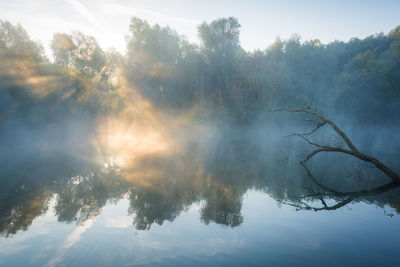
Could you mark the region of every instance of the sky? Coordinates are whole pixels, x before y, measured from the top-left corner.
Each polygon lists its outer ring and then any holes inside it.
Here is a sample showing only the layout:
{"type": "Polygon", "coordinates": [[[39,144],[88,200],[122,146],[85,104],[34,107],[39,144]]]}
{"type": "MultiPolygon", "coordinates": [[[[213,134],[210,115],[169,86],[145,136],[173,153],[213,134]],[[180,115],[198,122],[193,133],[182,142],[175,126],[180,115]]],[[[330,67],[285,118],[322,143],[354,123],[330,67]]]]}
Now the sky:
{"type": "Polygon", "coordinates": [[[33,40],[41,42],[47,51],[52,37],[55,32],[70,32],[74,30],[79,30],[86,34],[94,36],[99,42],[104,50],[113,47],[121,52],[125,51],[125,38],[128,34],[130,18],[135,16],[146,20],[151,24],[157,23],[163,26],[169,26],[192,42],[198,43],[197,27],[202,21],[210,22],[217,18],[233,16],[238,18],[241,25],[241,45],[245,50],[264,49],[273,43],[278,37],[284,40],[289,38],[293,34],[299,34],[303,40],[318,39],[325,43],[337,40],[347,41],[353,37],[363,38],[372,34],[382,32],[387,33],[400,24],[400,0],[337,0],[333,1],[323,0],[231,0],[122,0],[0,0],[0,19],[9,21],[14,24],[19,23],[25,28],[33,40]]]}

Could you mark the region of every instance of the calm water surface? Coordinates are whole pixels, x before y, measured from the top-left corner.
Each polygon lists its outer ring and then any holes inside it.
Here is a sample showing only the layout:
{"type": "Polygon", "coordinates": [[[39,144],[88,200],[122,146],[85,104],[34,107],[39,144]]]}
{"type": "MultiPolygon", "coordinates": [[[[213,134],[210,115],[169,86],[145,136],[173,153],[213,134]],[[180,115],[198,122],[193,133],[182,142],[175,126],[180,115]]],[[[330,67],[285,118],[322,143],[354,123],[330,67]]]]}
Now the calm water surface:
{"type": "MultiPolygon", "coordinates": [[[[104,152],[101,145],[91,143],[66,146],[41,145],[19,153],[7,152],[2,158],[0,198],[0,266],[121,266],[141,265],[152,266],[221,266],[225,265],[242,266],[400,266],[399,248],[400,232],[400,197],[397,184],[386,190],[373,190],[365,193],[337,195],[315,183],[297,161],[307,150],[307,146],[263,131],[244,132],[230,129],[224,133],[216,133],[190,138],[175,137],[181,141],[179,146],[157,142],[153,142],[141,147],[145,142],[136,142],[134,147],[124,143],[128,150],[120,153],[104,152]],[[167,146],[168,153],[162,153],[167,146]]],[[[355,192],[384,185],[391,182],[369,166],[339,155],[325,155],[308,164],[317,182],[342,193],[355,192]]],[[[375,151],[377,155],[393,159],[393,151],[388,148],[375,151]]]]}

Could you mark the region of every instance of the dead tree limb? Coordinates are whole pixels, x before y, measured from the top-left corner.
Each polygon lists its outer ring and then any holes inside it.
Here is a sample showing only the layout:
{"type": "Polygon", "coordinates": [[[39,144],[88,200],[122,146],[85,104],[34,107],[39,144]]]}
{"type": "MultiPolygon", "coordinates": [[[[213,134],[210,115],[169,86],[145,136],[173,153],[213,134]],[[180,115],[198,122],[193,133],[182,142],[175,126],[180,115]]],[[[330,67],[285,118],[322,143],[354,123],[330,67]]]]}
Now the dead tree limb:
{"type": "Polygon", "coordinates": [[[395,181],[400,181],[399,175],[383,163],[377,159],[373,157],[360,152],[347,136],[335,123],[318,113],[313,107],[308,106],[301,109],[280,109],[275,111],[284,111],[298,113],[302,113],[307,114],[313,116],[319,120],[310,119],[318,124],[316,126],[311,132],[300,134],[294,134],[291,136],[297,136],[301,138],[311,145],[316,147],[319,149],[314,150],[305,157],[300,163],[304,166],[306,162],[316,155],[322,152],[334,152],[347,154],[355,157],[363,161],[368,162],[372,164],[392,180],[395,181]],[[329,125],[347,145],[348,149],[339,147],[334,147],[320,144],[313,142],[307,137],[318,131],[318,130],[325,125],[329,125]]]}
{"type": "Polygon", "coordinates": [[[278,199],[276,200],[282,203],[293,206],[298,210],[312,210],[316,211],[325,210],[336,210],[350,203],[355,199],[366,196],[374,196],[394,189],[400,187],[400,179],[399,175],[377,159],[373,157],[360,152],[348,137],[335,123],[321,115],[313,108],[309,106],[301,109],[281,109],[276,111],[285,111],[289,112],[302,113],[313,116],[312,118],[307,118],[307,121],[315,122],[316,126],[309,132],[300,134],[296,133],[289,136],[298,136],[316,149],[307,155],[300,163],[305,169],[309,177],[317,186],[326,192],[322,194],[318,192],[299,197],[294,197],[297,199],[297,203],[286,202],[278,199]],[[361,160],[372,164],[393,181],[391,182],[379,187],[351,192],[340,192],[322,184],[315,178],[306,164],[308,161],[316,155],[323,152],[328,152],[343,153],[357,158],[361,160]],[[347,146],[347,148],[343,148],[338,146],[332,146],[319,144],[308,139],[324,125],[329,125],[344,142],[347,146]],[[325,197],[333,198],[334,197],[339,197],[343,199],[330,207],[325,200],[325,197]],[[318,199],[321,203],[321,207],[316,207],[306,203],[306,199],[318,199]]]}
{"type": "Polygon", "coordinates": [[[361,197],[372,196],[378,195],[383,193],[394,189],[400,187],[400,181],[393,181],[377,188],[370,189],[351,192],[342,193],[338,192],[338,194],[322,194],[318,193],[318,194],[309,195],[302,197],[298,197],[298,199],[309,198],[315,198],[315,197],[319,199],[322,205],[322,207],[311,206],[311,204],[308,204],[304,201],[298,201],[299,204],[288,202],[283,201],[275,199],[280,202],[294,207],[298,210],[312,210],[316,211],[327,210],[335,210],[343,207],[350,203],[354,200],[361,197]],[[324,197],[331,197],[336,196],[344,197],[343,201],[340,201],[333,205],[329,206],[325,201],[324,197]]]}

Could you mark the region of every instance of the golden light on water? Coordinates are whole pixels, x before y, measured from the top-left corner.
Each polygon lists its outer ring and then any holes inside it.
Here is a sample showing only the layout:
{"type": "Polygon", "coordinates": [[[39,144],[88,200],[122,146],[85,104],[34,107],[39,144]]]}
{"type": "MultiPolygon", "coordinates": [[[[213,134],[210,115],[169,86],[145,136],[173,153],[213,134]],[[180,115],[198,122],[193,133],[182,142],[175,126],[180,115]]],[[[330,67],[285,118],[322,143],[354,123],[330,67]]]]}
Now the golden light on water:
{"type": "Polygon", "coordinates": [[[122,110],[116,115],[110,115],[99,118],[97,126],[97,134],[92,143],[96,146],[98,154],[97,163],[103,163],[106,168],[113,166],[126,170],[134,171],[139,161],[144,158],[165,155],[176,147],[171,136],[165,116],[155,110],[152,104],[141,97],[134,89],[130,88],[123,83],[121,86],[120,97],[117,105],[123,106],[122,110]]]}
{"type": "Polygon", "coordinates": [[[140,122],[131,121],[124,118],[107,118],[106,121],[100,124],[99,136],[99,140],[101,148],[101,153],[104,158],[109,159],[109,157],[113,157],[113,163],[122,168],[131,168],[135,166],[137,159],[146,156],[167,153],[171,146],[171,142],[162,130],[149,125],[144,125],[140,122]]]}

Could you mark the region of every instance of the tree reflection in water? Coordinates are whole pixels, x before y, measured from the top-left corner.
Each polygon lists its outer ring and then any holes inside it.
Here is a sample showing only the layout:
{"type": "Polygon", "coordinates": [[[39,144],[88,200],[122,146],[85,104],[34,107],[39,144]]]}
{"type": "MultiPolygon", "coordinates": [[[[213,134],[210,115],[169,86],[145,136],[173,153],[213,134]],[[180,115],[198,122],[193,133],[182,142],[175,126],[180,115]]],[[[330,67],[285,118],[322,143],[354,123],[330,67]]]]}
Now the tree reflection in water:
{"type": "MultiPolygon", "coordinates": [[[[283,160],[281,151],[276,148],[276,144],[259,144],[240,134],[235,137],[230,131],[216,140],[213,146],[204,147],[188,141],[185,149],[165,155],[147,155],[137,160],[135,169],[123,169],[116,166],[106,166],[97,164],[77,158],[60,152],[51,155],[27,157],[15,164],[11,162],[2,163],[1,174],[0,231],[3,236],[8,237],[20,230],[27,230],[33,220],[47,211],[51,200],[55,201],[54,212],[60,222],[80,224],[99,215],[107,203],[115,203],[124,198],[128,198],[130,205],[128,211],[132,218],[132,225],[139,230],[149,230],[153,224],[162,224],[166,221],[172,221],[194,203],[201,203],[200,219],[204,224],[215,223],[231,227],[238,227],[245,219],[241,213],[243,197],[248,190],[262,191],[279,202],[304,210],[334,210],[354,201],[362,201],[380,206],[389,205],[398,209],[400,201],[397,190],[399,186],[398,182],[391,182],[383,186],[375,186],[382,182],[381,178],[373,180],[373,170],[360,166],[364,176],[354,175],[342,179],[334,178],[343,175],[345,167],[337,168],[337,166],[349,166],[349,160],[342,157],[336,157],[330,171],[325,165],[332,165],[332,160],[324,161],[317,159],[311,166],[318,180],[313,177],[307,166],[305,170],[297,161],[298,153],[287,153],[283,160]],[[361,188],[375,188],[367,190],[361,188]]],[[[283,150],[291,151],[293,144],[280,144],[283,150]]]]}
{"type": "MultiPolygon", "coordinates": [[[[394,189],[400,187],[400,178],[398,174],[379,160],[369,155],[362,153],[359,150],[345,133],[332,121],[323,116],[314,107],[306,106],[308,107],[297,109],[282,109],[277,111],[285,111],[293,113],[300,113],[308,116],[307,120],[313,122],[315,125],[311,131],[304,133],[297,133],[290,135],[299,137],[315,149],[306,155],[304,159],[300,160],[300,163],[304,168],[308,176],[318,189],[305,196],[301,196],[297,197],[297,202],[287,202],[279,200],[282,203],[296,207],[297,210],[312,210],[316,211],[325,210],[335,210],[343,207],[355,200],[359,198],[378,195],[394,189]],[[338,153],[351,156],[361,161],[372,164],[381,174],[385,176],[382,180],[387,180],[388,178],[392,181],[378,187],[347,192],[342,192],[327,186],[317,180],[312,173],[306,163],[322,152],[325,153],[338,153]],[[314,135],[320,131],[326,125],[335,133],[337,138],[334,145],[314,141],[314,135]],[[307,203],[307,200],[313,202],[313,200],[321,201],[319,207],[307,203]],[[326,198],[332,199],[335,198],[335,204],[331,205],[327,204],[326,198]]],[[[358,175],[363,174],[360,171],[358,175]]]]}

